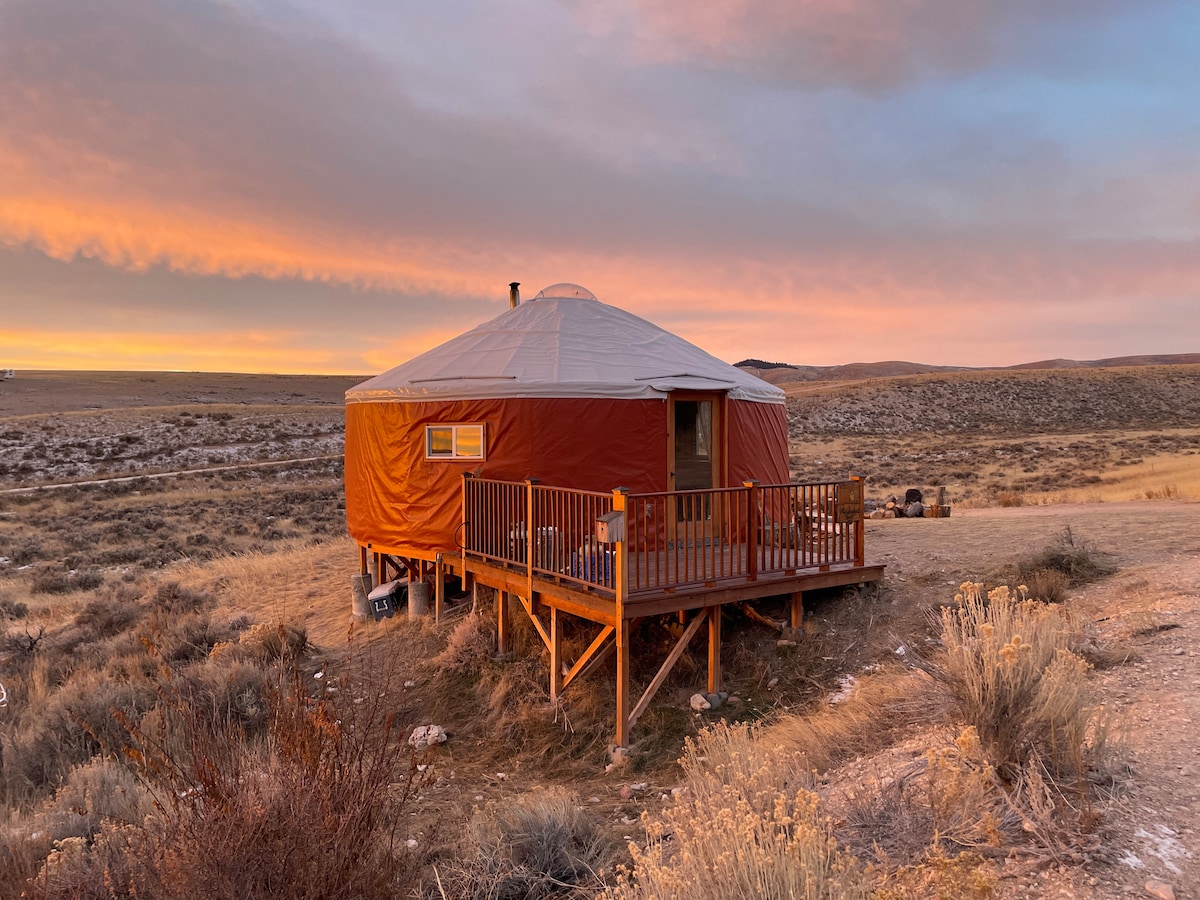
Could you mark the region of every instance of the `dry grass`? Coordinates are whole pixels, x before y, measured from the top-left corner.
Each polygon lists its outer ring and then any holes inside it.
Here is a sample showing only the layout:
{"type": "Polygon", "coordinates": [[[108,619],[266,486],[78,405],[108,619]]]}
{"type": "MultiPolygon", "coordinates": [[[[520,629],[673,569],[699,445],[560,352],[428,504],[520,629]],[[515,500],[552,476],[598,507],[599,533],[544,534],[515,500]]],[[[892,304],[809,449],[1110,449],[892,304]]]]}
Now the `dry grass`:
{"type": "Polygon", "coordinates": [[[603,887],[602,872],[612,864],[616,845],[601,820],[578,806],[577,798],[559,787],[520,796],[512,801],[494,802],[478,812],[471,822],[466,839],[457,861],[435,867],[439,896],[467,900],[542,900],[553,897],[592,897],[603,887]]]}
{"type": "Polygon", "coordinates": [[[496,623],[491,617],[470,612],[460,619],[447,636],[445,648],[429,662],[438,671],[466,674],[478,674],[495,653],[496,641],[496,623]]]}
{"type": "Polygon", "coordinates": [[[850,697],[835,706],[822,706],[806,714],[781,717],[762,729],[762,741],[801,755],[806,769],[825,772],[848,759],[880,749],[906,728],[935,720],[942,710],[931,680],[922,674],[888,666],[876,674],[860,679],[850,697]]]}

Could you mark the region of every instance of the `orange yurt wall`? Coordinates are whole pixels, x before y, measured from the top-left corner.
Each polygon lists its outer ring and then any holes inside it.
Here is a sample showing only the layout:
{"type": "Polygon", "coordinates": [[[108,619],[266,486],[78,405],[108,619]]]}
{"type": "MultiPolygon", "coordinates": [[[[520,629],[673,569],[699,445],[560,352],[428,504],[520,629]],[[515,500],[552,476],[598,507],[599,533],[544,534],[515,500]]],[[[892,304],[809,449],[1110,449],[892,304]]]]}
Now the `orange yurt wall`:
{"type": "Polygon", "coordinates": [[[763,484],[783,484],[790,480],[786,406],[777,404],[730,400],[727,406],[727,477],[729,486],[737,486],[748,480],[756,480],[763,484]]]}
{"type": "Polygon", "coordinates": [[[480,477],[507,480],[539,479],[544,484],[599,491],[625,486],[636,492],[667,489],[667,403],[662,400],[531,398],[506,398],[445,401],[353,402],[346,406],[345,484],[348,525],[351,536],[360,543],[420,553],[454,550],[456,529],[461,521],[461,474],[479,469],[480,477]],[[429,424],[481,423],[485,426],[486,458],[483,462],[425,460],[425,426],[429,424]]]}

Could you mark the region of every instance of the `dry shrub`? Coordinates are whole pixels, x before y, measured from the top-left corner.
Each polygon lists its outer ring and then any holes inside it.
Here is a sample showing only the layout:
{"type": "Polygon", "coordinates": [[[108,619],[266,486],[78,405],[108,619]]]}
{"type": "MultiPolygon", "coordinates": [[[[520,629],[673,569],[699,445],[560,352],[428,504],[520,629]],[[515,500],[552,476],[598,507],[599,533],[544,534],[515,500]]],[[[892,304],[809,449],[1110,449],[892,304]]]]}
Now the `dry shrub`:
{"type": "Polygon", "coordinates": [[[958,900],[986,900],[995,896],[998,877],[994,864],[976,854],[967,852],[949,857],[938,847],[918,864],[903,867],[890,874],[886,884],[875,893],[876,900],[928,900],[932,898],[954,898],[958,900]]]}
{"type": "Polygon", "coordinates": [[[1040,763],[1054,779],[1082,779],[1090,762],[1099,764],[1104,756],[1104,727],[1094,727],[1103,717],[1087,681],[1088,663],[1069,649],[1074,630],[1069,617],[1058,608],[1012,596],[1007,587],[996,588],[983,598],[980,584],[963,584],[962,607],[941,610],[942,661],[924,667],[951,693],[965,722],[975,728],[985,753],[1006,781],[1015,782],[1032,762],[1040,763]]]}
{"type": "Polygon", "coordinates": [[[165,743],[131,723],[126,750],[162,812],[125,852],[133,857],[125,890],[140,897],[181,898],[198,896],[252,898],[390,898],[409,886],[418,858],[397,846],[397,829],[414,780],[415,760],[397,751],[381,698],[351,709],[338,709],[328,700],[312,700],[303,693],[301,672],[293,666],[271,696],[268,729],[265,741],[249,741],[235,722],[217,722],[196,713],[185,696],[164,685],[160,690],[165,730],[182,732],[165,743]],[[187,753],[177,754],[173,747],[183,745],[187,753]]]}
{"type": "Polygon", "coordinates": [[[32,594],[52,594],[57,595],[83,591],[94,590],[103,584],[104,574],[98,569],[82,570],[75,572],[43,568],[33,576],[30,590],[32,594]]]}
{"type": "Polygon", "coordinates": [[[1050,545],[1041,552],[1017,562],[1017,573],[1020,579],[1026,583],[1036,573],[1045,571],[1061,573],[1066,579],[1069,586],[1082,585],[1112,574],[1117,570],[1108,557],[1089,542],[1077,539],[1070,526],[1066,526],[1050,545]]]}
{"type": "Polygon", "coordinates": [[[554,788],[491,803],[471,821],[468,836],[468,855],[464,861],[437,874],[443,895],[472,900],[531,900],[554,897],[591,897],[601,888],[600,873],[612,861],[616,846],[597,816],[579,807],[577,799],[564,790],[554,788]]]}
{"type": "Polygon", "coordinates": [[[1025,498],[1021,493],[1009,490],[1003,490],[998,492],[994,495],[995,503],[1001,507],[1020,507],[1025,505],[1025,498]]]}
{"type": "MultiPolygon", "coordinates": [[[[192,612],[177,616],[156,614],[154,629],[148,640],[152,642],[157,655],[169,663],[182,663],[206,659],[218,644],[230,643],[238,636],[228,623],[214,621],[211,615],[192,612]]],[[[278,641],[278,637],[272,636],[268,640],[278,641]]],[[[263,654],[269,658],[271,654],[263,654]]]]}
{"type": "Polygon", "coordinates": [[[114,713],[136,719],[155,704],[155,692],[147,683],[120,683],[109,680],[100,672],[82,669],[49,695],[38,709],[29,711],[11,726],[9,741],[3,753],[4,774],[10,798],[21,794],[42,792],[60,783],[73,767],[84,764],[107,747],[117,747],[123,737],[123,730],[114,719],[114,713]]]}
{"type": "Polygon", "coordinates": [[[967,726],[952,747],[931,750],[926,753],[928,790],[934,840],[944,840],[963,847],[1001,846],[1008,835],[1014,834],[1021,822],[1009,803],[1005,788],[996,770],[986,757],[975,727],[967,726]]]}
{"type": "Polygon", "coordinates": [[[429,661],[439,671],[466,674],[477,674],[494,653],[496,638],[496,625],[489,616],[470,613],[462,618],[450,632],[444,649],[429,661]]]}
{"type": "Polygon", "coordinates": [[[114,820],[125,823],[139,823],[152,809],[140,783],[130,770],[122,764],[97,757],[71,770],[55,794],[25,821],[24,829],[31,833],[41,833],[54,843],[72,837],[91,840],[104,820],[114,820]]]}
{"type": "Polygon", "coordinates": [[[621,872],[617,885],[603,895],[611,900],[634,900],[638,898],[685,897],[695,900],[739,900],[746,897],[867,898],[866,878],[855,859],[838,846],[827,818],[821,813],[816,795],[799,784],[805,780],[802,755],[756,744],[756,732],[745,726],[719,725],[705,731],[689,742],[683,761],[687,786],[670,807],[657,818],[643,815],[649,841],[644,849],[631,844],[632,868],[621,872]]]}
{"type": "Polygon", "coordinates": [[[216,603],[209,592],[184,587],[177,581],[162,582],[157,586],[153,598],[153,606],[156,611],[174,616],[197,612],[210,608],[216,603]]]}
{"type": "Polygon", "coordinates": [[[310,647],[305,627],[288,623],[280,622],[275,624],[261,623],[253,625],[241,635],[238,641],[239,647],[252,658],[267,661],[297,659],[310,647]]]}
{"type": "Polygon", "coordinates": [[[112,637],[135,626],[141,619],[145,612],[145,608],[135,602],[124,602],[124,597],[110,596],[91,600],[75,617],[75,625],[88,630],[98,639],[112,637]]]}
{"type": "Polygon", "coordinates": [[[782,744],[766,735],[763,728],[745,724],[728,724],[724,722],[705,729],[685,741],[685,754],[681,761],[684,772],[683,786],[689,797],[700,802],[710,799],[716,804],[720,804],[729,790],[742,790],[750,797],[768,800],[761,811],[773,805],[776,789],[784,788],[792,790],[813,785],[812,770],[806,754],[794,744],[782,744]]]}
{"type": "Polygon", "coordinates": [[[1052,569],[1038,569],[1029,573],[1024,579],[1027,594],[1031,599],[1046,603],[1061,603],[1067,599],[1067,590],[1070,585],[1070,579],[1065,573],[1052,569]]]}
{"type": "Polygon", "coordinates": [[[28,615],[29,611],[28,604],[20,601],[14,600],[6,594],[0,593],[0,620],[12,620],[24,618],[28,615]]]}

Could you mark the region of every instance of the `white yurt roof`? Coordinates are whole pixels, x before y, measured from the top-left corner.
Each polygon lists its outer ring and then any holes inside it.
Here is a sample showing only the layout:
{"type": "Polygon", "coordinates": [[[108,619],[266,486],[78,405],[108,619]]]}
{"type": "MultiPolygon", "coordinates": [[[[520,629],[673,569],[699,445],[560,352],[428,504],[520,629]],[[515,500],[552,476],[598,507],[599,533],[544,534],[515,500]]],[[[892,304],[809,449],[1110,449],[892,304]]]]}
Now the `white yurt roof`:
{"type": "Polygon", "coordinates": [[[721,391],[735,399],[783,404],[784,391],[716,358],[691,343],[635,315],[598,301],[588,290],[572,284],[555,285],[493,319],[347,391],[347,402],[406,400],[448,400],[518,397],[533,398],[661,398],[675,390],[721,391]]]}

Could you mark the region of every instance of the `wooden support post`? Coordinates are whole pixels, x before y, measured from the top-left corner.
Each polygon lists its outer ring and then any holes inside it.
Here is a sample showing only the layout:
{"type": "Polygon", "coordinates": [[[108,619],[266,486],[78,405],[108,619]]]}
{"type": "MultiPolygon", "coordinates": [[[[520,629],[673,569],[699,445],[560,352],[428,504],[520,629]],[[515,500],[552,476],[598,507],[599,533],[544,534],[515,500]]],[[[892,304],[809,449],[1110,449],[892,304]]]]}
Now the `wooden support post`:
{"type": "Polygon", "coordinates": [[[708,667],[708,693],[716,693],[720,690],[721,676],[721,630],[722,606],[718,604],[708,608],[709,626],[708,667]]]}
{"type": "Polygon", "coordinates": [[[759,564],[758,553],[758,542],[760,524],[759,497],[758,490],[759,482],[755,480],[748,480],[743,482],[743,486],[747,489],[747,581],[756,581],[758,577],[759,564]]]}
{"type": "Polygon", "coordinates": [[[615,745],[623,747],[628,746],[630,726],[629,715],[629,691],[630,657],[629,653],[630,623],[622,618],[618,618],[616,625],[616,724],[615,745]]]}
{"type": "Polygon", "coordinates": [[[793,630],[801,628],[803,618],[803,591],[796,591],[791,594],[790,601],[790,626],[793,630]]]}
{"type": "Polygon", "coordinates": [[[445,598],[445,571],[442,554],[440,552],[436,554],[434,565],[434,623],[440,625],[443,613],[445,598]]]}
{"type": "Polygon", "coordinates": [[[508,603],[508,592],[498,589],[496,601],[497,621],[497,647],[499,655],[505,655],[509,652],[510,646],[508,603]]]}
{"type": "Polygon", "coordinates": [[[360,575],[366,576],[370,574],[368,559],[368,548],[360,545],[359,549],[360,553],[360,575]]]}
{"type": "Polygon", "coordinates": [[[556,702],[561,692],[563,677],[561,653],[562,625],[561,616],[557,608],[551,606],[549,635],[550,639],[550,679],[549,688],[551,701],[556,702]]]}
{"type": "Polygon", "coordinates": [[[854,549],[854,563],[856,567],[864,567],[865,561],[865,478],[861,476],[851,476],[851,480],[859,483],[859,507],[857,517],[853,527],[854,549]]]}

